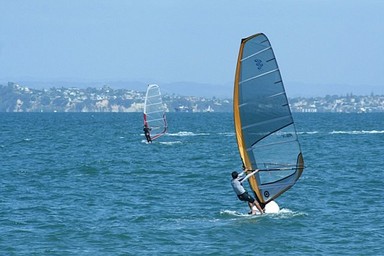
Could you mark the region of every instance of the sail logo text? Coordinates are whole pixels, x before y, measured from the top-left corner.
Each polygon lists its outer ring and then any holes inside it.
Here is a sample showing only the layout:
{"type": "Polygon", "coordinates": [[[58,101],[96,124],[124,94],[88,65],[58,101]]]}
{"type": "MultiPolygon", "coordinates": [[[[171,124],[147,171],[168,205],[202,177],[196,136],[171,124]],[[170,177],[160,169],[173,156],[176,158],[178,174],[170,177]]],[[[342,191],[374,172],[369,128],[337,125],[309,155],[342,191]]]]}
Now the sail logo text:
{"type": "Polygon", "coordinates": [[[261,60],[259,59],[255,59],[254,62],[255,62],[258,69],[258,70],[262,70],[261,69],[263,66],[263,64],[261,60]]]}

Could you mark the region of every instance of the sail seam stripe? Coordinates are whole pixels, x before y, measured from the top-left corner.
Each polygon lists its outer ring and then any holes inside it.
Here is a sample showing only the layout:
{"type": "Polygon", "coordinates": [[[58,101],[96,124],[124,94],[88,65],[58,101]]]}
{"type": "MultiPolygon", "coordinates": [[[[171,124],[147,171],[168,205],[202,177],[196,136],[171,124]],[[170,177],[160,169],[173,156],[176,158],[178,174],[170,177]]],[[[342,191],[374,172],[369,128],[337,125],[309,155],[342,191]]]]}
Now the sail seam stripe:
{"type": "Polygon", "coordinates": [[[246,60],[261,53],[270,49],[272,48],[270,47],[268,47],[255,53],[240,60],[242,61],[246,60]]]}
{"type": "Polygon", "coordinates": [[[271,143],[260,145],[256,145],[251,147],[250,149],[257,148],[265,148],[271,146],[285,144],[290,144],[294,142],[297,142],[298,141],[296,137],[295,139],[283,141],[271,143]]]}
{"type": "Polygon", "coordinates": [[[282,95],[286,94],[284,93],[286,92],[279,92],[281,93],[277,93],[273,95],[268,96],[268,98],[272,98],[275,97],[282,95]]]}
{"type": "Polygon", "coordinates": [[[152,123],[152,122],[161,120],[161,121],[165,119],[161,118],[158,118],[160,119],[153,119],[149,121],[148,122],[148,123],[152,123]]]}
{"type": "Polygon", "coordinates": [[[247,82],[251,80],[256,79],[269,74],[275,72],[279,70],[278,68],[273,70],[272,70],[268,72],[263,73],[261,74],[247,79],[239,82],[239,84],[241,84],[247,82]]]}
{"type": "Polygon", "coordinates": [[[159,94],[151,96],[147,96],[147,98],[152,98],[162,96],[159,94]]]}
{"type": "Polygon", "coordinates": [[[287,116],[280,117],[268,120],[261,122],[256,123],[245,126],[242,127],[243,130],[253,127],[261,125],[268,124],[273,122],[282,120],[287,119],[291,119],[291,116],[287,115],[287,116]]]}
{"type": "Polygon", "coordinates": [[[161,113],[164,111],[160,110],[155,111],[145,112],[148,114],[146,115],[153,113],[161,113]]]}
{"type": "Polygon", "coordinates": [[[152,104],[148,104],[145,106],[151,106],[158,105],[162,105],[162,103],[154,103],[152,104]]]}
{"type": "MultiPolygon", "coordinates": [[[[163,119],[154,119],[150,121],[147,123],[152,123],[158,121],[163,121],[163,119]]],[[[162,123],[161,122],[161,124],[162,124],[162,123]]],[[[153,129],[153,126],[152,127],[153,129]]]]}

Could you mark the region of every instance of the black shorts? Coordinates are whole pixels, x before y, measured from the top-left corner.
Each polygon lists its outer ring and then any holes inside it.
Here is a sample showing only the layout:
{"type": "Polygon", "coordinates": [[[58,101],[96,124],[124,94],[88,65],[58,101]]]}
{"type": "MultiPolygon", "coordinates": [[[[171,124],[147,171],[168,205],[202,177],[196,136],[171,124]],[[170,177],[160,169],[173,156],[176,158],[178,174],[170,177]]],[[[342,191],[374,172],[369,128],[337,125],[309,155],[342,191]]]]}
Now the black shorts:
{"type": "Polygon", "coordinates": [[[240,195],[238,195],[238,198],[242,201],[246,201],[252,203],[256,200],[251,196],[247,193],[249,192],[246,192],[240,195]]]}

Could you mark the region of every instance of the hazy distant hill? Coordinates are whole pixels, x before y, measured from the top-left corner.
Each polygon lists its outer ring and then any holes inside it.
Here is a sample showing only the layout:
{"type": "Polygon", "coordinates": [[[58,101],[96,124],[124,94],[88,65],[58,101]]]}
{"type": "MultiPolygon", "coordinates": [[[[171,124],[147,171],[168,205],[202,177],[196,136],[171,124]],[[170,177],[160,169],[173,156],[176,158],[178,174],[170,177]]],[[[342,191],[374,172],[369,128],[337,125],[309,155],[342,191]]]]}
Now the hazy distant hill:
{"type": "Polygon", "coordinates": [[[81,82],[77,81],[73,82],[64,81],[52,82],[30,81],[18,81],[18,83],[31,88],[42,89],[46,89],[55,87],[58,88],[64,87],[65,88],[79,88],[84,89],[89,87],[96,88],[100,88],[106,85],[114,89],[126,89],[133,90],[141,92],[145,92],[148,84],[155,83],[159,85],[163,94],[174,94],[184,96],[213,97],[226,98],[232,97],[233,90],[232,87],[234,85],[219,85],[204,83],[183,82],[167,83],[162,83],[154,81],[150,81],[146,83],[135,81],[122,81],[100,82],[81,82]]]}
{"type": "MultiPolygon", "coordinates": [[[[130,89],[122,89],[123,85],[129,85],[124,83],[115,83],[102,85],[95,83],[84,84],[74,83],[54,83],[40,84],[34,88],[30,85],[21,85],[17,83],[8,82],[7,86],[0,84],[0,112],[49,112],[53,111],[62,112],[135,112],[142,111],[143,107],[145,92],[147,85],[140,83],[132,83],[130,89]]],[[[163,101],[168,111],[199,112],[232,112],[232,97],[221,97],[217,95],[227,95],[227,90],[219,90],[223,87],[215,87],[199,84],[166,84],[162,87],[163,101]],[[198,96],[201,95],[208,95],[215,90],[214,96],[198,96]]],[[[292,112],[356,112],[360,113],[373,112],[384,112],[384,96],[374,94],[363,96],[358,96],[351,93],[344,96],[330,95],[323,97],[288,97],[292,112]]]]}
{"type": "MultiPolygon", "coordinates": [[[[15,83],[9,82],[7,85],[0,85],[0,112],[142,112],[143,110],[146,85],[140,91],[131,89],[114,89],[108,85],[104,85],[98,88],[90,86],[86,88],[79,88],[72,85],[65,88],[65,83],[56,84],[49,88],[37,89],[15,83]]],[[[229,112],[232,108],[232,103],[230,99],[221,99],[216,97],[182,96],[174,93],[169,95],[166,91],[163,95],[163,101],[167,111],[172,112],[176,111],[185,112],[229,112]]]]}

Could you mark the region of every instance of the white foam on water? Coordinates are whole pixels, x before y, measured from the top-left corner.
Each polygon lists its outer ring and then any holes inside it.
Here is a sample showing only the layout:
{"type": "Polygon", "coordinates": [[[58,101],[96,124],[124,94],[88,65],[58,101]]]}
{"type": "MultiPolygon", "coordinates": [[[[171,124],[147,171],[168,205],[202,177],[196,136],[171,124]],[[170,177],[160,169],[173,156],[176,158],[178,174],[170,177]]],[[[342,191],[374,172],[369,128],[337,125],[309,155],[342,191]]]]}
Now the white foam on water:
{"type": "Polygon", "coordinates": [[[160,142],[160,144],[167,145],[181,144],[183,142],[179,141],[173,141],[171,142],[160,142]]]}
{"type": "Polygon", "coordinates": [[[166,135],[171,136],[178,136],[182,137],[187,136],[207,136],[210,134],[208,133],[196,133],[184,131],[182,131],[175,133],[170,133],[166,135]]]}
{"type": "Polygon", "coordinates": [[[359,131],[333,131],[329,133],[332,134],[346,134],[353,135],[370,134],[383,134],[384,132],[384,130],[371,130],[369,131],[363,130],[359,131]]]}

